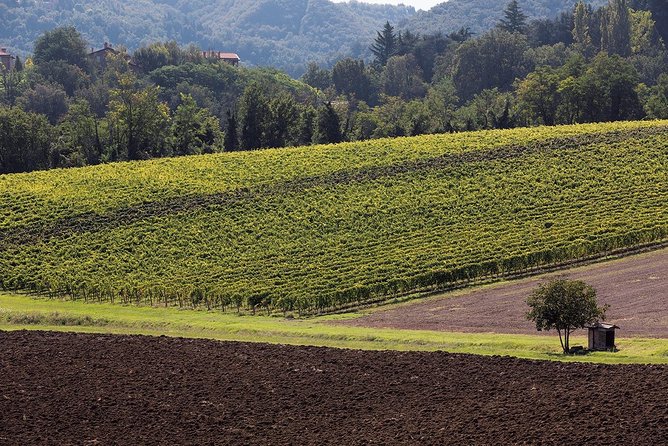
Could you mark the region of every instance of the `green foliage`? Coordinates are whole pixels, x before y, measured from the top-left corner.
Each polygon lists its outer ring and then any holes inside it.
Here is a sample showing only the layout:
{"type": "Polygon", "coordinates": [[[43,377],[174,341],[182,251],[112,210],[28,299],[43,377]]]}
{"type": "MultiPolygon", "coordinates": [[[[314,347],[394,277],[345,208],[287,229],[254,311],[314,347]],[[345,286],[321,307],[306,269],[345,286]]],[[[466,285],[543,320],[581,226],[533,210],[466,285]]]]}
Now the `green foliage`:
{"type": "Polygon", "coordinates": [[[409,100],[424,97],[427,88],[422,76],[422,72],[418,64],[416,58],[411,54],[401,56],[394,56],[389,59],[383,72],[382,79],[382,86],[383,92],[387,95],[400,97],[405,100],[409,100]]]}
{"type": "Polygon", "coordinates": [[[588,67],[579,80],[581,86],[580,95],[584,104],[581,111],[584,122],[614,121],[622,119],[632,119],[641,115],[641,105],[635,88],[638,81],[638,74],[631,63],[616,55],[610,56],[604,53],[599,53],[588,67]]]}
{"type": "Polygon", "coordinates": [[[500,30],[495,30],[476,39],[466,41],[457,48],[452,67],[452,77],[460,97],[465,100],[469,100],[477,93],[485,89],[496,88],[508,90],[517,77],[523,77],[531,71],[525,56],[528,46],[526,37],[518,33],[510,33],[500,30]]]}
{"type": "Polygon", "coordinates": [[[498,27],[503,30],[512,33],[518,33],[525,34],[527,27],[527,17],[521,9],[517,0],[511,0],[504,11],[504,17],[499,21],[498,27]]]}
{"type": "Polygon", "coordinates": [[[570,349],[570,336],[572,331],[597,322],[604,319],[607,307],[598,306],[595,289],[581,281],[574,281],[563,278],[558,278],[542,284],[527,298],[527,303],[531,308],[527,315],[527,319],[535,322],[537,331],[556,329],[559,334],[560,340],[564,354],[568,353],[570,349]]]}
{"type": "Polygon", "coordinates": [[[49,82],[56,84],[60,84],[68,95],[71,96],[78,90],[84,88],[89,82],[89,77],[82,68],[76,65],[70,64],[63,60],[44,61],[38,65],[36,71],[40,75],[49,82]]]}
{"type": "Polygon", "coordinates": [[[343,94],[353,98],[367,102],[370,97],[370,81],[366,72],[364,61],[350,58],[346,58],[337,62],[332,69],[332,80],[337,93],[343,94]]]}
{"type": "Polygon", "coordinates": [[[168,143],[169,111],[165,104],[159,101],[159,87],[138,88],[135,78],[131,75],[125,75],[120,79],[119,88],[112,90],[109,106],[108,121],[113,139],[111,143],[111,160],[123,159],[134,160],[143,159],[153,156],[163,156],[168,150],[168,143]]]}
{"type": "Polygon", "coordinates": [[[60,119],[68,111],[68,98],[65,92],[61,87],[47,84],[38,84],[25,92],[18,99],[16,104],[28,112],[45,115],[51,124],[56,124],[60,119]]]}
{"type": "Polygon", "coordinates": [[[224,151],[231,152],[239,150],[239,139],[237,130],[238,126],[237,122],[236,113],[230,110],[226,111],[226,128],[223,145],[224,151]]]}
{"type": "Polygon", "coordinates": [[[103,156],[102,143],[100,137],[99,124],[86,100],[78,100],[72,104],[58,127],[58,137],[54,142],[52,149],[52,163],[54,167],[72,167],[98,164],[103,156]]]}
{"type": "MultiPolygon", "coordinates": [[[[409,18],[405,26],[407,29],[418,30],[424,34],[434,34],[438,32],[459,30],[462,26],[475,33],[482,33],[497,26],[500,18],[504,13],[508,3],[504,1],[476,0],[452,0],[435,5],[430,11],[422,11],[409,18]]],[[[578,0],[521,0],[522,11],[527,15],[528,19],[550,19],[557,16],[565,10],[572,9],[578,0]]],[[[608,0],[588,0],[595,8],[605,4],[608,0]]]]}
{"type": "Polygon", "coordinates": [[[604,20],[601,25],[602,42],[601,49],[612,55],[618,55],[624,57],[628,57],[631,53],[631,22],[630,13],[627,0],[610,0],[608,7],[604,10],[603,15],[604,20]]]}
{"type": "Polygon", "coordinates": [[[51,62],[63,62],[69,65],[77,66],[82,69],[88,68],[87,49],[87,44],[78,31],[72,26],[66,27],[59,27],[46,32],[36,39],[34,47],[33,58],[34,62],[39,65],[51,62]]]}
{"type": "Polygon", "coordinates": [[[207,153],[212,153],[218,150],[218,145],[220,137],[220,124],[217,118],[210,115],[208,110],[199,108],[192,96],[186,95],[181,95],[181,103],[177,108],[172,119],[173,151],[174,155],[187,155],[207,153]]]}
{"type": "Polygon", "coordinates": [[[343,137],[341,133],[341,127],[339,117],[331,103],[332,102],[328,102],[318,109],[316,121],[316,126],[313,138],[315,143],[320,144],[338,143],[342,141],[343,137]]]}
{"type": "Polygon", "coordinates": [[[371,51],[375,57],[375,62],[381,66],[385,66],[390,58],[398,52],[399,48],[399,42],[397,41],[397,37],[394,32],[394,28],[388,21],[384,26],[382,31],[378,31],[376,39],[370,48],[371,51]]]}
{"type": "Polygon", "coordinates": [[[668,74],[662,74],[659,78],[657,85],[653,87],[648,100],[645,106],[648,117],[655,119],[668,119],[668,74]]]}
{"type": "Polygon", "coordinates": [[[265,131],[269,118],[268,101],[264,93],[259,85],[253,83],[246,88],[239,102],[240,126],[241,130],[240,137],[240,144],[242,149],[247,150],[257,149],[264,146],[267,140],[267,136],[265,131]]]}
{"type": "Polygon", "coordinates": [[[668,3],[663,0],[631,0],[630,5],[633,9],[640,10],[649,10],[652,14],[652,18],[656,24],[657,31],[665,43],[668,42],[668,3]]]}
{"type": "Polygon", "coordinates": [[[174,66],[183,64],[187,62],[201,62],[203,58],[198,48],[194,46],[182,49],[176,41],[170,41],[168,42],[157,42],[141,47],[134,52],[132,56],[134,64],[147,73],[168,65],[174,66]]]}
{"type": "Polygon", "coordinates": [[[522,105],[531,116],[535,116],[539,118],[541,123],[547,125],[552,125],[556,122],[559,103],[559,86],[561,81],[561,77],[559,73],[555,68],[547,67],[540,67],[535,71],[531,73],[517,85],[517,93],[518,99],[522,105]]]}
{"type": "Polygon", "coordinates": [[[309,62],[307,66],[307,70],[301,78],[303,82],[311,86],[320,90],[324,90],[332,86],[332,74],[329,70],[321,68],[314,62],[309,62]]]}
{"type": "Polygon", "coordinates": [[[297,104],[293,97],[285,93],[273,97],[269,100],[268,107],[269,114],[268,118],[266,147],[284,147],[292,144],[295,138],[290,134],[293,133],[294,124],[298,117],[299,112],[297,104]]]}
{"type": "Polygon", "coordinates": [[[593,42],[590,30],[592,10],[584,1],[580,0],[577,4],[574,13],[573,39],[577,49],[586,57],[591,57],[594,50],[593,42]]]}
{"type": "Polygon", "coordinates": [[[25,112],[18,107],[6,108],[0,107],[0,174],[31,171],[31,170],[49,168],[50,145],[53,131],[45,116],[25,112]]]}

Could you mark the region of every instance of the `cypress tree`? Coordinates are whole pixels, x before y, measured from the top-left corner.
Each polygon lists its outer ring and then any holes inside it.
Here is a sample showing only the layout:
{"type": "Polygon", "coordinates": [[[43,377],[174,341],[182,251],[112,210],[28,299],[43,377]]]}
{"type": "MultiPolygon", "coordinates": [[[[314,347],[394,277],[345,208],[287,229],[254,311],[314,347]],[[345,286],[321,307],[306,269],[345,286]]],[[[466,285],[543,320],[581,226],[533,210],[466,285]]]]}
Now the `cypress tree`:
{"type": "Polygon", "coordinates": [[[240,137],[241,147],[244,150],[252,150],[262,147],[265,140],[265,132],[268,110],[267,100],[261,89],[256,83],[252,83],[245,90],[240,100],[240,121],[241,133],[240,137]]]}
{"type": "Polygon", "coordinates": [[[227,129],[224,136],[224,151],[228,152],[235,151],[239,150],[239,142],[237,130],[237,124],[236,113],[229,110],[226,113],[226,117],[227,129]]]}

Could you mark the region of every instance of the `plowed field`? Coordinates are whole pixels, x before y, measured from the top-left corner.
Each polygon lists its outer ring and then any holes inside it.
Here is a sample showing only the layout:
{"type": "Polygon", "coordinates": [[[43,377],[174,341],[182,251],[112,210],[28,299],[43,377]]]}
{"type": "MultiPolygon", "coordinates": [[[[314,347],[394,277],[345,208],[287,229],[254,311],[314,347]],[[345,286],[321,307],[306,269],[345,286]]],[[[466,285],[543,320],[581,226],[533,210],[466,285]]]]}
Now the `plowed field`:
{"type": "Polygon", "coordinates": [[[506,358],[430,353],[375,352],[159,338],[16,332],[0,334],[0,445],[63,444],[338,444],[668,444],[668,368],[664,366],[610,366],[540,362],[506,358]]]}
{"type": "MultiPolygon", "coordinates": [[[[527,308],[525,300],[539,283],[557,275],[564,275],[572,279],[583,280],[596,288],[600,303],[610,304],[606,319],[620,326],[619,337],[638,336],[668,338],[668,249],[574,269],[564,272],[545,275],[526,280],[513,281],[498,285],[476,289],[455,295],[450,295],[377,311],[367,316],[344,323],[348,325],[406,329],[418,329],[459,332],[483,332],[536,334],[535,326],[524,318],[527,308]]],[[[550,335],[557,336],[553,331],[550,335]]]]}

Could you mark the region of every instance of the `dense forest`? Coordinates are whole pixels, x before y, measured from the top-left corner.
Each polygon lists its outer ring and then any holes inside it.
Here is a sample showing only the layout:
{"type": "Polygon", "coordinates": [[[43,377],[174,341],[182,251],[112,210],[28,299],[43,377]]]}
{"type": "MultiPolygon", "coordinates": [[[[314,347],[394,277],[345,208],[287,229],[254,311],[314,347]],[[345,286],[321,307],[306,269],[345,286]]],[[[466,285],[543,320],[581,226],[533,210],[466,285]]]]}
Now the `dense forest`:
{"type": "MultiPolygon", "coordinates": [[[[459,1],[451,0],[440,4],[427,11],[419,11],[413,16],[398,25],[400,29],[419,30],[425,34],[434,34],[448,30],[458,29],[462,27],[469,28],[472,32],[479,33],[487,31],[495,26],[506,5],[506,1],[473,0],[459,1]]],[[[528,19],[550,19],[567,10],[573,10],[578,0],[523,0],[522,8],[528,19]]],[[[586,2],[594,7],[603,6],[608,0],[589,0],[586,2]]]]}
{"type": "MultiPolygon", "coordinates": [[[[327,0],[138,0],[131,2],[120,0],[0,0],[0,15],[3,24],[0,28],[0,44],[16,53],[27,55],[33,51],[33,43],[41,33],[57,27],[74,25],[89,43],[98,46],[107,41],[133,50],[156,41],[175,41],[183,45],[194,44],[204,49],[231,51],[238,53],[246,64],[277,67],[294,76],[301,76],[307,63],[311,61],[330,66],[343,56],[369,58],[368,42],[386,21],[396,24],[399,29],[420,30],[424,33],[449,32],[465,26],[478,33],[493,27],[504,5],[496,0],[451,0],[425,12],[417,13],[412,7],[368,4],[359,2],[333,3],[327,0]]],[[[549,18],[564,10],[572,8],[574,0],[526,0],[522,6],[529,18],[549,18]]],[[[605,0],[590,0],[596,7],[605,0]]]]}
{"type": "Polygon", "coordinates": [[[86,165],[113,161],[334,142],[437,133],[537,125],[661,118],[668,118],[668,57],[665,46],[668,5],[660,1],[612,0],[601,9],[582,3],[550,20],[529,20],[518,0],[508,3],[491,31],[477,35],[465,28],[446,34],[421,34],[411,31],[397,31],[388,21],[367,44],[374,61],[348,57],[338,60],[332,68],[312,62],[299,82],[276,69],[239,67],[205,58],[196,46],[181,47],[174,42],[155,42],[128,53],[122,49],[109,51],[103,64],[88,55],[90,45],[74,27],[62,27],[43,33],[36,41],[31,58],[18,60],[15,68],[0,74],[0,173],[86,165]]]}

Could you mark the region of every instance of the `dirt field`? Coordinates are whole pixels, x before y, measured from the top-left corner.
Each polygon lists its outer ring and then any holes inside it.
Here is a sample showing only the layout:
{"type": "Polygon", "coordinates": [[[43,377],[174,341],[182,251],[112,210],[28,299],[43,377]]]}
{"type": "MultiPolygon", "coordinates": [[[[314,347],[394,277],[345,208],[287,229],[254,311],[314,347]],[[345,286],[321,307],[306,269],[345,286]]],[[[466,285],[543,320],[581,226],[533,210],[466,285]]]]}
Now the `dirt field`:
{"type": "Polygon", "coordinates": [[[610,366],[543,362],[439,353],[363,352],[310,347],[295,347],[162,338],[61,334],[37,332],[0,332],[0,445],[67,444],[107,445],[168,444],[383,444],[668,444],[668,366],[610,366]]]}
{"type": "Polygon", "coordinates": [[[528,308],[524,300],[538,284],[555,275],[564,274],[569,278],[583,280],[595,287],[598,293],[599,301],[611,305],[607,319],[621,327],[618,337],[640,336],[668,338],[668,249],[570,270],[564,273],[551,274],[472,290],[468,292],[428,299],[424,301],[379,310],[370,315],[344,323],[359,326],[463,332],[525,333],[536,334],[535,326],[523,317],[528,308]]]}

